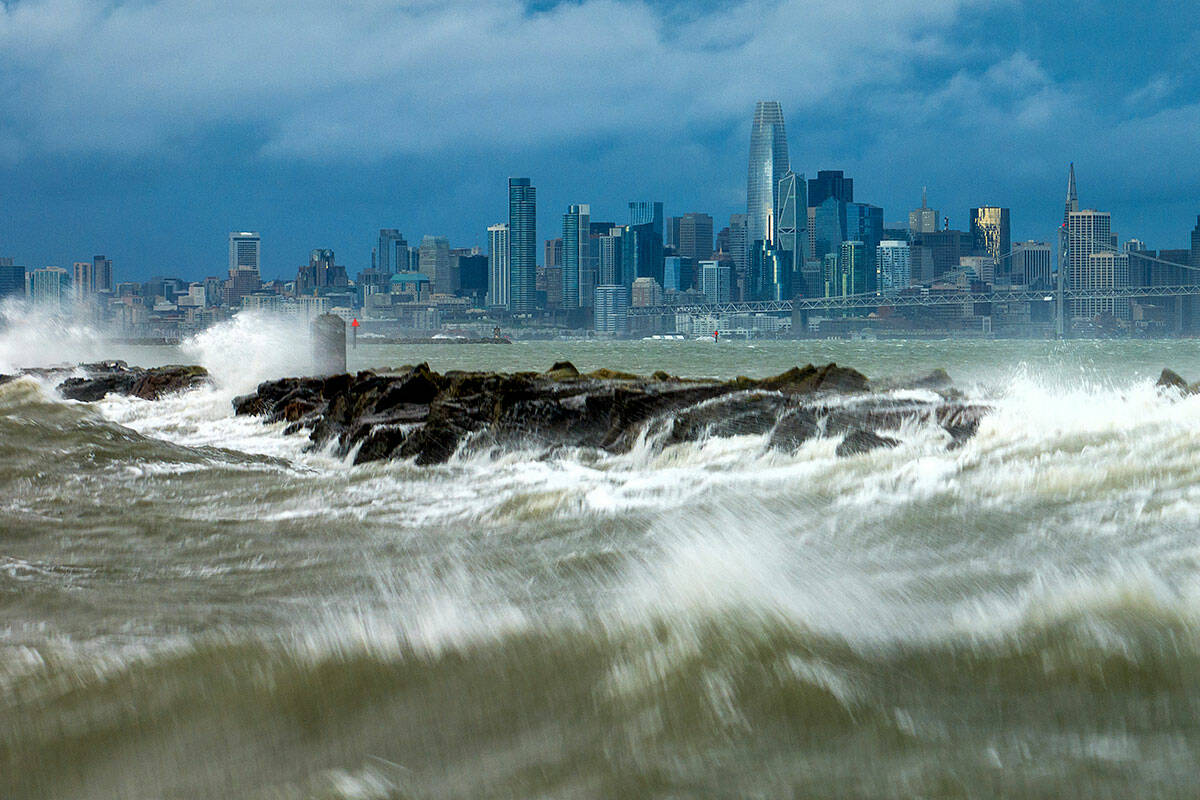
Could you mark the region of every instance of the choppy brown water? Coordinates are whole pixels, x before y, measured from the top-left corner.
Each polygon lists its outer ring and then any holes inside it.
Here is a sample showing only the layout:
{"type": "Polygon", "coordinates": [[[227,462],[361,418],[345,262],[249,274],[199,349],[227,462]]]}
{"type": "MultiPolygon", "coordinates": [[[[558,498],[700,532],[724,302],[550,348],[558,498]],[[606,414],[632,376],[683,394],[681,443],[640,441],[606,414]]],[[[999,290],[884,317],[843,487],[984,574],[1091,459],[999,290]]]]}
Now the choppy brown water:
{"type": "MultiPolygon", "coordinates": [[[[1194,797],[1200,768],[1200,398],[1160,398],[1149,377],[1160,365],[1200,365],[1181,342],[1169,353],[1138,344],[1047,346],[1022,367],[1001,342],[964,355],[951,344],[860,344],[862,368],[873,375],[944,364],[998,408],[966,447],[949,453],[937,429],[909,428],[900,448],[838,460],[834,441],[812,441],[795,454],[770,453],[756,436],[661,449],[652,442],[622,457],[590,452],[472,454],[431,469],[399,463],[350,467],[228,410],[233,385],[153,403],[115,398],[93,405],[66,403],[29,379],[0,386],[0,796],[8,798],[853,797],[1194,797]]],[[[692,374],[755,374],[755,352],[682,343],[665,368],[692,374]]],[[[620,345],[611,364],[625,369],[661,358],[662,343],[620,345]]],[[[571,345],[525,345],[529,368],[545,367],[571,345]]],[[[580,345],[567,355],[585,368],[603,357],[580,345]]],[[[784,344],[768,346],[767,363],[785,359],[784,344]]]]}

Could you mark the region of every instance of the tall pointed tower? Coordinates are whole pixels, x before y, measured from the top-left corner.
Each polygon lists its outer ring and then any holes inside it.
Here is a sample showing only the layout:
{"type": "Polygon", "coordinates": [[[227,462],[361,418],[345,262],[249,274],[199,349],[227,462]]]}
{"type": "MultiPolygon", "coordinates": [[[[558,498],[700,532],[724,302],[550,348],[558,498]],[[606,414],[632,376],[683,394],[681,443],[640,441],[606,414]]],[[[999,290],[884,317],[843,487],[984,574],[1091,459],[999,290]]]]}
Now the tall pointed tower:
{"type": "Polygon", "coordinates": [[[747,222],[746,245],[752,249],[756,240],[774,239],[774,229],[778,222],[779,200],[778,191],[780,183],[790,168],[784,121],[781,105],[778,101],[757,101],[755,110],[750,143],[747,191],[747,222]]]}
{"type": "Polygon", "coordinates": [[[1071,212],[1075,212],[1079,210],[1079,206],[1074,165],[1072,161],[1069,170],[1069,179],[1064,214],[1063,224],[1067,225],[1069,221],[1069,216],[1071,212]]]}

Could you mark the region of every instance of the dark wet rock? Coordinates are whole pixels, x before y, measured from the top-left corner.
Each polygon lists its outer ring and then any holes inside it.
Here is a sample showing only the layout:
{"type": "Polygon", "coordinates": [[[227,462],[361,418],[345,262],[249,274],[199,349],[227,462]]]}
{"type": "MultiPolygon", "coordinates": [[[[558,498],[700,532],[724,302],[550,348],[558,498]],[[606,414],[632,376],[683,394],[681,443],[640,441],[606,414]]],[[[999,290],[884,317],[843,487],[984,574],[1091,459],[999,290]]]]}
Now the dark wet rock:
{"type": "Polygon", "coordinates": [[[869,430],[861,429],[855,429],[846,434],[842,442],[836,447],[836,453],[840,458],[865,453],[882,448],[894,448],[900,444],[899,440],[889,437],[881,436],[869,430]]]}
{"type": "Polygon", "coordinates": [[[945,427],[954,441],[971,437],[986,407],[945,400],[900,399],[871,390],[870,382],[858,371],[834,365],[797,367],[773,378],[724,381],[684,380],[659,372],[648,378],[610,370],[582,374],[569,362],[557,362],[545,373],[434,372],[424,363],[390,372],[370,371],[319,378],[291,378],[260,384],[255,393],[234,400],[235,412],[288,423],[285,433],[306,432],[315,447],[333,443],[340,454],[354,453],[356,464],[387,458],[410,458],[419,464],[445,463],[459,448],[515,447],[549,452],[566,446],[625,452],[644,438],[660,446],[738,435],[765,436],[768,446],[791,451],[814,437],[847,435],[848,448],[888,446],[896,441],[877,432],[899,429],[907,420],[945,427]]]}
{"type": "Polygon", "coordinates": [[[1177,390],[1181,393],[1187,394],[1191,391],[1187,381],[1175,372],[1167,368],[1164,368],[1155,386],[1160,390],[1177,390]]]}
{"type": "Polygon", "coordinates": [[[175,365],[151,368],[129,367],[123,362],[113,361],[80,365],[86,376],[68,378],[58,385],[57,389],[62,396],[68,399],[89,402],[101,400],[110,393],[154,400],[165,395],[189,390],[210,383],[208,372],[203,367],[175,365]]]}

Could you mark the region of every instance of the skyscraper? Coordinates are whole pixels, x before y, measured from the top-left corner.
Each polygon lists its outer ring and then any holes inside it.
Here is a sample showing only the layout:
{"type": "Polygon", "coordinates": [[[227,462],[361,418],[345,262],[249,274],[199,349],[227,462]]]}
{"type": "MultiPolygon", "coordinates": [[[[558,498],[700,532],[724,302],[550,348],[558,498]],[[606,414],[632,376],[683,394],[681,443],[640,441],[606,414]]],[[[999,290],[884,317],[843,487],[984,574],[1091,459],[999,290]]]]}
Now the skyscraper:
{"type": "Polygon", "coordinates": [[[875,259],[877,274],[876,280],[877,290],[884,294],[894,294],[907,288],[911,281],[911,249],[907,241],[885,240],[878,245],[875,259]]]}
{"type": "Polygon", "coordinates": [[[35,269],[28,273],[28,296],[35,303],[56,307],[60,307],[66,304],[69,299],[71,281],[69,272],[62,268],[53,266],[35,269]]]}
{"type": "MultiPolygon", "coordinates": [[[[1115,254],[1111,242],[1111,214],[1086,208],[1085,210],[1068,212],[1067,233],[1068,289],[1105,289],[1121,285],[1120,278],[1128,275],[1128,254],[1115,254]]],[[[1071,300],[1071,317],[1080,320],[1091,320],[1100,314],[1119,312],[1112,299],[1071,300]]]]}
{"type": "Polygon", "coordinates": [[[1012,279],[1014,283],[1023,284],[1033,289],[1051,289],[1052,262],[1052,248],[1050,244],[1036,241],[1027,241],[1016,244],[1013,248],[1012,265],[1012,279]]]}
{"type": "Polygon", "coordinates": [[[256,273],[260,272],[260,235],[256,232],[230,232],[229,237],[229,268],[231,272],[239,270],[252,270],[256,273]]]}
{"type": "Polygon", "coordinates": [[[663,204],[659,202],[629,202],[630,222],[623,234],[622,249],[622,284],[631,287],[635,279],[641,277],[652,277],[661,285],[663,278],[663,204]]]}
{"type": "Polygon", "coordinates": [[[654,230],[661,238],[664,232],[663,203],[659,201],[631,201],[629,205],[630,215],[630,225],[652,224],[654,230]]]}
{"type": "MultiPolygon", "coordinates": [[[[778,230],[777,241],[781,249],[789,254],[793,274],[797,279],[805,263],[811,256],[809,249],[807,202],[807,183],[803,175],[799,175],[789,170],[781,180],[778,192],[779,204],[778,230]]],[[[796,289],[803,289],[797,285],[796,289]]]]}
{"type": "Polygon", "coordinates": [[[20,297],[26,294],[26,270],[24,266],[14,264],[12,259],[0,259],[0,298],[12,296],[20,297]]]}
{"type": "Polygon", "coordinates": [[[778,192],[780,182],[790,167],[783,113],[780,103],[776,101],[757,101],[755,109],[750,140],[747,191],[747,219],[746,250],[753,248],[756,240],[772,240],[779,203],[778,192]]]}
{"type": "Polygon", "coordinates": [[[510,303],[510,282],[511,274],[509,258],[510,254],[509,227],[507,223],[499,223],[488,227],[488,272],[487,305],[491,307],[508,307],[510,303]]]}
{"type": "Polygon", "coordinates": [[[630,288],[623,285],[606,285],[596,286],[594,296],[594,328],[599,333],[619,334],[624,332],[627,326],[628,311],[630,304],[630,288]]]}
{"type": "Polygon", "coordinates": [[[1008,208],[986,206],[971,209],[971,220],[970,231],[972,235],[974,251],[979,254],[986,254],[992,258],[995,264],[997,275],[1010,276],[1012,269],[1011,252],[1010,213],[1008,208]]]}
{"type": "Polygon", "coordinates": [[[931,233],[939,230],[940,218],[938,210],[927,207],[927,190],[923,187],[922,194],[922,204],[920,208],[909,212],[909,230],[911,234],[924,233],[931,233]]]}
{"type": "Polygon", "coordinates": [[[93,258],[92,279],[92,291],[95,293],[111,293],[113,288],[112,275],[112,261],[103,255],[95,255],[93,258]]]}
{"type": "Polygon", "coordinates": [[[526,314],[536,311],[536,188],[532,186],[529,178],[509,178],[509,245],[510,289],[509,308],[513,313],[526,314]]]}
{"type": "Polygon", "coordinates": [[[591,268],[590,206],[582,203],[569,206],[562,220],[562,307],[569,309],[589,305],[583,300],[594,293],[595,277],[583,274],[591,268]]]}
{"type": "Polygon", "coordinates": [[[875,261],[876,249],[883,237],[883,211],[880,207],[864,203],[846,202],[846,239],[854,241],[859,241],[863,243],[862,257],[863,261],[864,279],[860,291],[870,292],[876,290],[876,276],[875,261]]]}
{"type": "Polygon", "coordinates": [[[731,214],[729,225],[729,252],[733,265],[733,279],[735,287],[745,285],[748,268],[748,260],[750,240],[748,238],[748,216],[743,214],[731,214]]]}
{"type": "Polygon", "coordinates": [[[385,276],[410,270],[408,244],[403,235],[397,229],[380,229],[376,254],[376,269],[385,276]]]}
{"type": "Polygon", "coordinates": [[[73,273],[72,286],[74,299],[78,301],[86,300],[93,292],[94,281],[93,276],[93,262],[73,262],[73,273]]]}
{"type": "Polygon", "coordinates": [[[820,205],[829,198],[833,198],[844,203],[853,202],[853,179],[845,177],[842,170],[822,170],[817,172],[817,177],[808,181],[808,202],[810,206],[815,207],[820,205]]]}
{"type": "Polygon", "coordinates": [[[711,259],[713,252],[713,218],[707,214],[691,212],[679,217],[671,218],[676,224],[674,247],[679,256],[698,261],[711,259]]]}
{"type": "Polygon", "coordinates": [[[243,297],[261,289],[262,284],[260,270],[260,238],[258,232],[231,232],[229,236],[229,278],[226,286],[225,301],[230,307],[241,308],[243,297]]]}
{"type": "Polygon", "coordinates": [[[430,279],[433,293],[452,294],[456,288],[453,284],[449,243],[446,237],[426,235],[422,238],[419,251],[419,263],[420,271],[430,279]]]}

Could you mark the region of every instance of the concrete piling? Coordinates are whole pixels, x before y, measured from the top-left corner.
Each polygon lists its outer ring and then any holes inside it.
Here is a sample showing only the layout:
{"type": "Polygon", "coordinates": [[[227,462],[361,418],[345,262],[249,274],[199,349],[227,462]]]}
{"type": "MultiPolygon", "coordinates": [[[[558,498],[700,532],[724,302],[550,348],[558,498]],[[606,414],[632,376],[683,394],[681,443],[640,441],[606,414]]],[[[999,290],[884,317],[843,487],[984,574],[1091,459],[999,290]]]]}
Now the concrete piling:
{"type": "Polygon", "coordinates": [[[346,339],[346,323],[341,317],[331,314],[324,314],[317,317],[312,324],[312,349],[314,374],[319,375],[341,374],[347,372],[346,339]]]}

